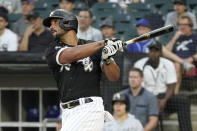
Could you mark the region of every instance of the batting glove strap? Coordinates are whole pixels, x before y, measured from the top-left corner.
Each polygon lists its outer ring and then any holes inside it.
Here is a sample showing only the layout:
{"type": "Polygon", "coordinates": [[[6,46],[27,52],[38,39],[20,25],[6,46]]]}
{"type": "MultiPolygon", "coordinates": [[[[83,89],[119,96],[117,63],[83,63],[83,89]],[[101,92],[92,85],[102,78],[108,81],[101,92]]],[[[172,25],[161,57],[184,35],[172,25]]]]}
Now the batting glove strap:
{"type": "Polygon", "coordinates": [[[104,60],[108,59],[112,56],[116,54],[117,51],[114,46],[105,46],[102,51],[102,59],[104,60]]]}

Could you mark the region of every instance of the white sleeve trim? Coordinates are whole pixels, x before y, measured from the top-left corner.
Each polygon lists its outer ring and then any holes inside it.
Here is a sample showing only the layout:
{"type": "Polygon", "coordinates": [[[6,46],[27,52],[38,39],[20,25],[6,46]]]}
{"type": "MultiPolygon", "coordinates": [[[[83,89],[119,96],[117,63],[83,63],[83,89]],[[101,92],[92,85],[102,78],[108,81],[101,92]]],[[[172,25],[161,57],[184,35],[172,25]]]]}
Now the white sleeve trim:
{"type": "Polygon", "coordinates": [[[70,47],[64,47],[60,49],[57,53],[56,57],[56,61],[58,65],[64,65],[59,62],[59,56],[63,50],[67,49],[68,48],[70,47]]]}

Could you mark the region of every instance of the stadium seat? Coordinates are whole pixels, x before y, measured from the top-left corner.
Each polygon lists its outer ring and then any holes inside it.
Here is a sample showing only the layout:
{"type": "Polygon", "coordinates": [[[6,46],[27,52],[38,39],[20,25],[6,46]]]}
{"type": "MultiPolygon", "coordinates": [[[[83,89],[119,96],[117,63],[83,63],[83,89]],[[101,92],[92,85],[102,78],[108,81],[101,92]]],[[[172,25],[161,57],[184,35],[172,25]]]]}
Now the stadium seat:
{"type": "Polygon", "coordinates": [[[160,15],[164,16],[164,19],[168,13],[175,10],[174,9],[173,7],[174,7],[172,3],[167,3],[169,4],[165,4],[165,5],[161,7],[159,14],[162,14],[160,15]]]}
{"type": "MultiPolygon", "coordinates": [[[[158,9],[159,9],[164,5],[168,3],[172,3],[172,0],[146,0],[145,3],[145,5],[146,3],[149,8],[151,5],[158,9]]],[[[152,8],[151,7],[151,9],[152,9],[152,8]]]]}
{"type": "Polygon", "coordinates": [[[11,24],[15,22],[22,17],[22,14],[18,13],[20,14],[10,13],[12,14],[8,14],[8,19],[10,24],[11,22],[11,24]]]}
{"type": "Polygon", "coordinates": [[[126,41],[136,37],[138,36],[137,32],[136,27],[132,26],[131,28],[130,26],[128,30],[123,33],[125,34],[122,34],[121,39],[122,41],[126,41]]]}
{"type": "Polygon", "coordinates": [[[126,10],[127,14],[131,13],[129,14],[133,13],[131,14],[141,12],[142,13],[146,13],[150,12],[150,9],[148,9],[146,4],[142,3],[132,3],[131,5],[130,3],[126,10]]]}
{"type": "Polygon", "coordinates": [[[75,6],[73,10],[73,12],[75,15],[79,15],[78,14],[81,9],[88,9],[88,6],[83,2],[75,2],[75,6]]]}
{"type": "Polygon", "coordinates": [[[122,13],[122,11],[120,7],[117,3],[113,3],[105,2],[103,3],[96,3],[92,6],[91,10],[93,14],[94,16],[95,14],[96,19],[100,19],[102,20],[109,16],[111,16],[115,18],[118,15],[122,13]]]}
{"type": "Polygon", "coordinates": [[[187,3],[188,9],[191,11],[196,8],[194,7],[197,7],[197,0],[188,0],[187,3]]]}
{"type": "Polygon", "coordinates": [[[173,32],[163,35],[162,34],[159,38],[158,36],[158,41],[163,45],[167,45],[174,35],[176,31],[173,31],[173,32]]]}
{"type": "Polygon", "coordinates": [[[43,0],[39,0],[41,1],[34,2],[35,7],[34,10],[39,13],[42,18],[44,18],[48,16],[50,12],[51,10],[52,12],[51,4],[50,4],[43,0]]]}
{"type": "MultiPolygon", "coordinates": [[[[50,6],[52,11],[53,10],[55,9],[58,8],[59,4],[59,0],[47,0],[47,2],[50,6]]],[[[40,1],[44,1],[46,0],[42,0],[40,1]]]]}

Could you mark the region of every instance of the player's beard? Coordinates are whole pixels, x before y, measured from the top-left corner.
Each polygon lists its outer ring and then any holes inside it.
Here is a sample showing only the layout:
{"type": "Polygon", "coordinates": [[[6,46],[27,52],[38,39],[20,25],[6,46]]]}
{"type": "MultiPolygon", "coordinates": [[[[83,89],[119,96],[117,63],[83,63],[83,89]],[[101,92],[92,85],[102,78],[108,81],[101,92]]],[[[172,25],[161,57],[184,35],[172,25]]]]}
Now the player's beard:
{"type": "Polygon", "coordinates": [[[59,39],[66,33],[64,32],[60,32],[62,33],[58,33],[55,35],[55,39],[59,39]]]}

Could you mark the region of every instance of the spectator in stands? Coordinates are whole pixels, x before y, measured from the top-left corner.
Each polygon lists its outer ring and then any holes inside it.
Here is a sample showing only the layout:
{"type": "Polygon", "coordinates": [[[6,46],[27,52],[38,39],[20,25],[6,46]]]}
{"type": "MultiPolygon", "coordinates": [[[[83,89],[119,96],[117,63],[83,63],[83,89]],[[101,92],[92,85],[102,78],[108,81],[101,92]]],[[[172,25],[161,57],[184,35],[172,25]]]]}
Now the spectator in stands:
{"type": "Polygon", "coordinates": [[[72,12],[72,11],[75,6],[75,0],[59,0],[59,5],[60,9],[66,10],[67,11],[72,12]]]}
{"type": "Polygon", "coordinates": [[[174,3],[174,9],[175,11],[168,13],[166,19],[165,25],[170,25],[168,24],[177,25],[177,21],[180,16],[184,14],[186,14],[191,17],[191,18],[193,22],[193,28],[196,29],[197,29],[196,18],[196,16],[192,13],[187,11],[187,5],[186,0],[175,0],[174,3]]]}
{"type": "MultiPolygon", "coordinates": [[[[148,48],[147,48],[149,44],[154,40],[152,39],[147,39],[149,40],[145,40],[143,41],[137,42],[134,44],[130,44],[127,48],[128,51],[133,52],[148,53],[148,48]]],[[[151,26],[149,22],[150,21],[148,21],[145,19],[141,19],[138,21],[137,22],[136,26],[138,35],[142,35],[151,31],[151,26]]]]}
{"type": "Polygon", "coordinates": [[[178,114],[178,119],[179,123],[180,131],[192,131],[191,121],[190,114],[190,106],[189,99],[188,99],[182,95],[178,94],[179,95],[174,95],[174,91],[176,84],[177,81],[175,68],[173,63],[169,60],[161,57],[162,53],[162,46],[159,42],[153,41],[149,46],[149,56],[145,58],[143,58],[137,61],[134,65],[134,67],[138,68],[143,71],[144,77],[144,87],[149,91],[153,93],[158,99],[158,101],[160,112],[171,113],[177,112],[178,114]]]}
{"type": "Polygon", "coordinates": [[[117,93],[113,95],[112,103],[113,107],[113,115],[115,119],[115,120],[108,122],[107,121],[104,125],[104,130],[102,131],[144,131],[142,126],[140,122],[132,115],[128,113],[130,107],[129,104],[129,99],[127,95],[117,93]]]}
{"type": "MultiPolygon", "coordinates": [[[[148,53],[149,51],[148,47],[149,45],[153,40],[154,39],[150,39],[143,41],[128,45],[126,48],[127,51],[131,52],[148,53]]],[[[184,68],[187,72],[190,72],[193,67],[194,69],[194,66],[188,62],[184,61],[179,57],[173,53],[169,51],[163,46],[162,49],[162,55],[165,57],[177,62],[178,63],[182,64],[184,68]]],[[[139,20],[138,20],[136,25],[137,29],[137,31],[138,35],[142,35],[151,31],[151,26],[149,22],[145,19],[141,19],[139,20]]]]}
{"type": "Polygon", "coordinates": [[[27,16],[34,8],[33,0],[21,0],[22,8],[22,12],[23,16],[15,23],[13,25],[13,31],[18,34],[18,36],[19,42],[21,40],[24,34],[26,29],[29,25],[27,18],[27,16]]]}
{"type": "MultiPolygon", "coordinates": [[[[191,63],[195,64],[195,63],[197,59],[197,51],[196,53],[197,45],[197,35],[194,33],[193,28],[193,23],[191,17],[190,17],[187,15],[182,15],[178,20],[178,30],[173,37],[171,41],[167,44],[166,48],[170,51],[171,51],[186,61],[191,63]]],[[[182,67],[179,63],[175,62],[176,72],[177,72],[178,84],[176,88],[176,94],[179,90],[180,84],[181,84],[182,74],[182,67]]],[[[185,74],[185,76],[189,76],[190,78],[194,78],[196,75],[196,69],[193,70],[193,71],[188,74],[185,74]]],[[[189,85],[188,86],[189,88],[189,85]]]]}
{"type": "Polygon", "coordinates": [[[125,94],[129,97],[130,103],[130,110],[129,112],[135,116],[141,122],[143,126],[145,131],[151,131],[157,126],[158,120],[159,109],[158,108],[157,98],[150,92],[146,90],[146,89],[142,87],[143,77],[143,73],[140,69],[134,68],[132,68],[129,72],[129,85],[130,87],[120,92],[120,94],[125,94]]]}
{"type": "Polygon", "coordinates": [[[92,18],[93,16],[90,10],[84,9],[83,9],[79,12],[78,16],[79,24],[78,32],[77,34],[78,38],[90,40],[96,41],[101,40],[103,39],[101,31],[91,26],[93,18],[92,20],[92,18]]]}
{"type": "Polygon", "coordinates": [[[21,13],[21,0],[0,0],[0,6],[2,6],[6,8],[9,12],[10,13],[21,13]]]}
{"type": "Polygon", "coordinates": [[[9,29],[6,28],[8,24],[8,17],[6,13],[0,12],[0,51],[17,51],[18,45],[17,35],[9,29]]]}
{"type": "Polygon", "coordinates": [[[101,30],[103,35],[105,39],[111,39],[116,37],[114,35],[116,31],[115,28],[113,21],[111,17],[106,18],[103,22],[102,20],[101,30]]]}
{"type": "Polygon", "coordinates": [[[23,38],[19,47],[19,50],[22,51],[40,52],[44,52],[44,51],[47,47],[53,40],[53,37],[50,31],[43,26],[42,21],[43,21],[41,17],[40,18],[39,13],[33,11],[28,15],[27,16],[27,20],[28,20],[30,24],[26,30],[23,38]]]}

